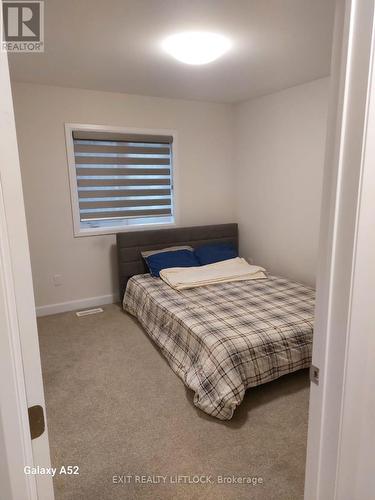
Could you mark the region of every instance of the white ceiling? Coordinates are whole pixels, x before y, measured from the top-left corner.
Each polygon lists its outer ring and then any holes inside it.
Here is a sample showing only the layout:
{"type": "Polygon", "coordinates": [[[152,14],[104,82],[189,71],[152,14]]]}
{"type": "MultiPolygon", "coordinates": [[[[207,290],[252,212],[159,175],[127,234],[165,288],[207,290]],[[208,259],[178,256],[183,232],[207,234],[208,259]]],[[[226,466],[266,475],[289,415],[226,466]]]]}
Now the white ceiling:
{"type": "Polygon", "coordinates": [[[10,59],[12,80],[165,97],[225,102],[237,102],[329,75],[329,69],[334,10],[334,0],[45,0],[45,52],[41,54],[11,54],[10,59]],[[189,66],[178,62],[160,49],[160,43],[166,35],[185,30],[207,30],[227,35],[235,42],[232,50],[216,61],[204,66],[189,66]]]}

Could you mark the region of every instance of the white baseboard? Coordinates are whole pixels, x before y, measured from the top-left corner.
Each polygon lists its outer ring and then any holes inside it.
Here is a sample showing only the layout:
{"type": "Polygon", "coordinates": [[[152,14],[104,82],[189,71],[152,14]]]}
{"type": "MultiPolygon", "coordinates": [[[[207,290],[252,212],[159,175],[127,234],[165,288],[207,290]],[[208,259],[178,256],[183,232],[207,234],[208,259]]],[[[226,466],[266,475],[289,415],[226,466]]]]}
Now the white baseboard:
{"type": "Polygon", "coordinates": [[[83,299],[74,300],[72,301],[59,303],[36,307],[36,314],[38,317],[50,315],[64,312],[71,311],[93,307],[96,307],[102,305],[114,303],[119,301],[119,296],[115,294],[106,295],[100,296],[83,299]]]}

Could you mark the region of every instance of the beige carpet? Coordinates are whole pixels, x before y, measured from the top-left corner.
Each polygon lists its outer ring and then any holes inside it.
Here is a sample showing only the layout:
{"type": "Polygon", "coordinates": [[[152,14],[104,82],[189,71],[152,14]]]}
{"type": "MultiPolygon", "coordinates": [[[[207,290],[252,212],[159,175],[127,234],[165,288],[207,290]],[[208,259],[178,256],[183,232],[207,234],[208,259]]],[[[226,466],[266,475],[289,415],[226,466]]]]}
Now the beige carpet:
{"type": "Polygon", "coordinates": [[[54,466],[79,465],[80,476],[56,476],[54,481],[56,500],[169,499],[208,499],[239,500],[243,499],[286,500],[303,499],[303,491],[308,405],[308,376],[305,370],[248,391],[243,402],[230,422],[221,422],[206,415],[194,407],[191,393],[176,376],[139,325],[116,305],[110,305],[102,314],[78,318],[71,312],[38,319],[52,461],[54,466]],[[262,478],[264,484],[218,484],[218,476],[238,476],[262,478]],[[195,484],[173,483],[178,475],[190,477],[190,481],[197,481],[196,475],[210,476],[211,484],[195,484]],[[141,484],[141,475],[167,476],[165,480],[156,477],[149,479],[160,482],[141,484]],[[129,483],[113,484],[113,475],[131,476],[129,483]]]}

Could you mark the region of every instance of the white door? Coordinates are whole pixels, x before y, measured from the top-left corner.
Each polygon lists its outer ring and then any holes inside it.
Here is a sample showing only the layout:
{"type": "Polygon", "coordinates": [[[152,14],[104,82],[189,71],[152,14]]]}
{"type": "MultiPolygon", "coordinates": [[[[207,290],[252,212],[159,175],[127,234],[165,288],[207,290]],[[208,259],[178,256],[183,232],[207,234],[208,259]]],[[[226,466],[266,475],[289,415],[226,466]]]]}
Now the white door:
{"type": "Polygon", "coordinates": [[[375,309],[373,300],[375,275],[375,182],[374,178],[375,110],[374,100],[375,82],[373,73],[375,0],[337,0],[337,7],[331,79],[331,95],[326,152],[326,166],[323,195],[321,230],[320,265],[317,284],[316,320],[314,334],[313,363],[319,370],[319,382],[311,384],[305,492],[305,500],[327,499],[348,500],[369,500],[375,498],[375,482],[373,478],[374,454],[375,401],[374,394],[374,337],[375,309]]]}
{"type": "Polygon", "coordinates": [[[0,498],[6,500],[22,500],[26,499],[53,500],[54,496],[51,475],[25,475],[24,466],[50,467],[49,443],[47,429],[38,437],[32,440],[30,434],[27,408],[39,405],[43,408],[45,418],[45,407],[40,360],[27,233],[12,100],[7,57],[6,53],[0,51],[0,256],[0,320],[1,324],[0,351],[0,388],[1,392],[0,437],[1,456],[7,458],[0,461],[0,498]]]}

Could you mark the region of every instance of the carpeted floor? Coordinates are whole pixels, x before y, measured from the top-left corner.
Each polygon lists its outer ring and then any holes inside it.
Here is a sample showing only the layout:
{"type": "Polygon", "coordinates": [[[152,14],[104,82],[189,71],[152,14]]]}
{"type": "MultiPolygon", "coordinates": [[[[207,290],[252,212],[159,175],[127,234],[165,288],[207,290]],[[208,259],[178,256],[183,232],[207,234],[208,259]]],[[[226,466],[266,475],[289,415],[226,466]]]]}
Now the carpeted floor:
{"type": "Polygon", "coordinates": [[[172,371],[151,341],[136,322],[122,311],[118,305],[109,305],[102,314],[78,318],[71,312],[38,319],[52,461],[54,467],[79,465],[80,475],[57,475],[54,479],[56,500],[95,500],[136,499],[163,500],[196,499],[239,500],[243,499],[286,500],[303,499],[303,493],[308,403],[308,373],[302,371],[248,391],[242,404],[231,421],[221,422],[206,415],[194,407],[191,393],[172,371]],[[256,478],[262,478],[264,484],[222,484],[217,476],[256,478]],[[189,481],[198,481],[196,475],[210,476],[210,483],[203,477],[198,484],[184,484],[182,476],[176,484],[177,475],[190,477],[189,481]],[[144,478],[154,483],[140,483],[142,476],[168,476],[164,478],[144,478]],[[112,481],[122,481],[115,475],[130,476],[127,482],[117,484],[112,481]]]}

